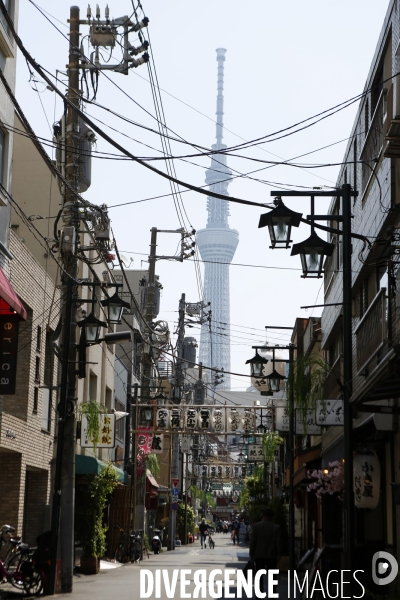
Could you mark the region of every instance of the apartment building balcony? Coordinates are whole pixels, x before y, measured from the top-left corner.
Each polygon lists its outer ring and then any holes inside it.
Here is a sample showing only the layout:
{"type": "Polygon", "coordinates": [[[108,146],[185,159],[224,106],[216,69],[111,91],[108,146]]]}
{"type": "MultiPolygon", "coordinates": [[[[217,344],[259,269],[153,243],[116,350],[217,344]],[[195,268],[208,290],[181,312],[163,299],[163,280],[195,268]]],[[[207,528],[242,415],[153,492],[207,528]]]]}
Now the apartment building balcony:
{"type": "Polygon", "coordinates": [[[388,319],[388,305],[386,293],[386,288],[382,288],[377,294],[359,323],[355,330],[356,340],[356,365],[358,374],[365,374],[365,370],[375,357],[379,360],[381,353],[387,351],[388,333],[387,321],[388,319]]]}

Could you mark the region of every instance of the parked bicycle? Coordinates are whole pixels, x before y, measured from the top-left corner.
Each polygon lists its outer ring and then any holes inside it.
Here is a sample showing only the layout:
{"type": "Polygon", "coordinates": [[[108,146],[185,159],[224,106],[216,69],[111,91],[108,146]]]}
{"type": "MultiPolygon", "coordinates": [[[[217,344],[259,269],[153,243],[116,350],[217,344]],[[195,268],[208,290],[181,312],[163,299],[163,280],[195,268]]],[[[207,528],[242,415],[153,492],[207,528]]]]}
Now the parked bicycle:
{"type": "MultiPolygon", "coordinates": [[[[39,569],[34,564],[31,557],[32,551],[28,545],[16,540],[18,549],[15,553],[12,545],[6,557],[7,561],[7,566],[5,561],[0,558],[0,571],[1,583],[6,582],[10,583],[15,587],[23,590],[29,594],[33,595],[37,595],[41,592],[43,585],[43,576],[39,569]]],[[[11,541],[5,539],[16,530],[10,526],[3,526],[0,531],[0,539],[2,545],[11,541]]]]}
{"type": "Polygon", "coordinates": [[[215,543],[213,539],[211,531],[209,532],[208,541],[210,549],[214,549],[215,547],[215,543]]]}
{"type": "Polygon", "coordinates": [[[139,562],[142,558],[142,545],[143,547],[142,537],[143,531],[132,531],[129,535],[124,528],[117,526],[119,530],[119,536],[118,545],[115,551],[114,557],[116,562],[125,563],[129,561],[134,562],[139,562]]]}
{"type": "Polygon", "coordinates": [[[12,535],[15,533],[15,528],[10,525],[3,525],[0,529],[0,546],[8,547],[8,551],[6,555],[3,559],[3,564],[7,571],[11,574],[17,571],[22,563],[29,559],[31,553],[24,550],[27,546],[21,542],[21,537],[12,535]]]}

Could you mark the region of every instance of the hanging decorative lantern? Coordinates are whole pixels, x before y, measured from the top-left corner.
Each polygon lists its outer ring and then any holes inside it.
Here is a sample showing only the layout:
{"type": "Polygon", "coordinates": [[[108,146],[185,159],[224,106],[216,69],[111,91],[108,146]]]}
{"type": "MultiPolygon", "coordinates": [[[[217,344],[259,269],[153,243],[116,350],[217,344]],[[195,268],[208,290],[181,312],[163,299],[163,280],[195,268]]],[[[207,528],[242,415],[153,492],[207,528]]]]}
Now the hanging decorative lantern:
{"type": "Polygon", "coordinates": [[[198,420],[199,428],[204,431],[204,430],[208,430],[210,427],[210,423],[211,419],[210,414],[210,410],[208,409],[201,409],[198,414],[198,420]]]}
{"type": "Polygon", "coordinates": [[[201,465],[201,476],[204,477],[208,477],[208,465],[201,465]]]}
{"type": "Polygon", "coordinates": [[[213,412],[212,421],[212,425],[215,431],[218,432],[222,432],[224,427],[223,426],[223,417],[222,410],[220,409],[214,409],[213,412]]]}
{"type": "Polygon", "coordinates": [[[235,477],[239,477],[240,475],[240,466],[238,465],[234,465],[233,470],[233,476],[235,477]]]}
{"type": "Polygon", "coordinates": [[[217,466],[215,465],[211,465],[210,468],[210,477],[215,478],[217,475],[217,466]]]}
{"type": "Polygon", "coordinates": [[[223,476],[223,467],[222,465],[218,465],[217,468],[217,476],[220,478],[224,477],[223,476]]]}
{"type": "Polygon", "coordinates": [[[231,431],[235,431],[239,428],[240,422],[240,416],[237,410],[235,409],[231,409],[230,414],[229,420],[230,428],[231,431]]]}
{"type": "Polygon", "coordinates": [[[242,465],[241,468],[241,477],[244,478],[247,476],[247,465],[242,465]]]}
{"type": "Polygon", "coordinates": [[[245,364],[250,364],[251,368],[251,373],[252,377],[261,377],[263,373],[263,369],[264,367],[268,362],[268,360],[260,355],[256,349],[256,353],[255,356],[251,359],[247,360],[245,364]]]}
{"type": "Polygon", "coordinates": [[[293,211],[285,206],[280,197],[274,199],[275,208],[269,212],[261,215],[259,223],[259,228],[268,226],[271,242],[270,248],[289,248],[289,244],[292,242],[291,238],[291,230],[292,226],[297,227],[300,225],[302,214],[293,211]]]}
{"type": "Polygon", "coordinates": [[[156,417],[156,425],[158,429],[168,429],[170,425],[170,411],[165,408],[161,408],[157,410],[156,417]]]}
{"type": "Polygon", "coordinates": [[[252,431],[254,427],[254,415],[252,410],[250,409],[245,409],[242,418],[242,426],[244,431],[247,432],[252,431]]]}
{"type": "Polygon", "coordinates": [[[192,408],[188,408],[186,411],[185,416],[185,426],[187,430],[193,431],[196,427],[197,414],[196,410],[192,408]]]}
{"type": "Polygon", "coordinates": [[[362,509],[375,509],[379,503],[380,493],[380,465],[379,460],[375,452],[368,451],[355,454],[353,465],[353,487],[356,507],[362,509]]]}
{"type": "Polygon", "coordinates": [[[229,465],[225,465],[224,474],[226,478],[231,477],[231,466],[229,465]]]}
{"type": "Polygon", "coordinates": [[[178,430],[181,426],[181,409],[177,408],[173,408],[171,411],[170,416],[170,426],[172,430],[178,430]]]}

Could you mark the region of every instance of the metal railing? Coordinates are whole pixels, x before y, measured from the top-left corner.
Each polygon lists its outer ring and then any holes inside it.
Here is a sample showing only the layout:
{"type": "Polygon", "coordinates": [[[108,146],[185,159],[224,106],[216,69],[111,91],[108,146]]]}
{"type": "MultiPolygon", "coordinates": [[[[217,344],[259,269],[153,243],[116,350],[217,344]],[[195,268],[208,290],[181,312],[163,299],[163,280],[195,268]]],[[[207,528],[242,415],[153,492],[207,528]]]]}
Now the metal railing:
{"type": "Polygon", "coordinates": [[[356,338],[357,368],[358,372],[362,371],[381,348],[384,344],[387,338],[387,307],[386,288],[382,288],[378,293],[374,299],[355,330],[356,338]]]}

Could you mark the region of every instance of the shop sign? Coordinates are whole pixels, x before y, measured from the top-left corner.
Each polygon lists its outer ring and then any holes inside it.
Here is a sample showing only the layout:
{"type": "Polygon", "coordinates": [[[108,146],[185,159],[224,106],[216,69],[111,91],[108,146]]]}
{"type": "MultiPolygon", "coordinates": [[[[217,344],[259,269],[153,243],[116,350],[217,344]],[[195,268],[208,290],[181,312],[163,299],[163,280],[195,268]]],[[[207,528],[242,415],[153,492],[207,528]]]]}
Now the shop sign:
{"type": "Polygon", "coordinates": [[[375,509],[379,502],[381,477],[379,460],[377,456],[374,452],[368,452],[364,453],[357,453],[354,458],[353,467],[353,485],[355,504],[356,507],[362,509],[375,509]]]}
{"type": "Polygon", "coordinates": [[[162,454],[164,450],[164,434],[155,433],[153,436],[152,443],[151,453],[154,454],[162,454]]]}
{"type": "Polygon", "coordinates": [[[16,314],[0,315],[0,395],[14,395],[16,388],[17,354],[18,350],[18,333],[20,317],[16,314]]]}
{"type": "MultiPolygon", "coordinates": [[[[115,414],[99,414],[100,439],[96,446],[98,448],[115,448],[115,436],[116,430],[115,426],[116,418],[115,414]]],[[[88,438],[88,420],[86,415],[82,415],[81,428],[81,447],[93,448],[94,444],[93,439],[88,438]]]]}
{"type": "Polygon", "coordinates": [[[331,399],[327,400],[320,400],[317,402],[316,413],[316,421],[318,425],[325,426],[343,426],[344,422],[343,407],[343,400],[339,399],[331,399]]]}

